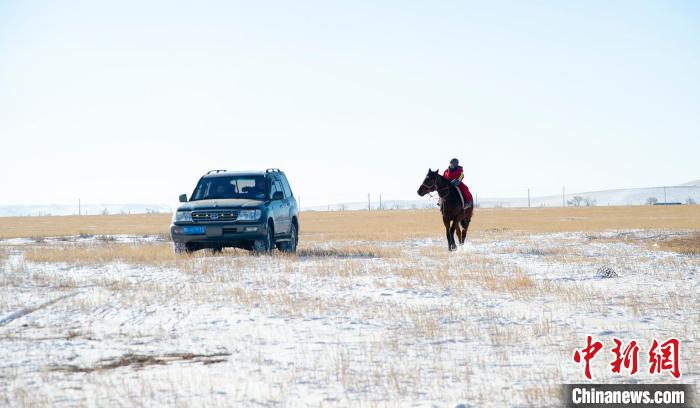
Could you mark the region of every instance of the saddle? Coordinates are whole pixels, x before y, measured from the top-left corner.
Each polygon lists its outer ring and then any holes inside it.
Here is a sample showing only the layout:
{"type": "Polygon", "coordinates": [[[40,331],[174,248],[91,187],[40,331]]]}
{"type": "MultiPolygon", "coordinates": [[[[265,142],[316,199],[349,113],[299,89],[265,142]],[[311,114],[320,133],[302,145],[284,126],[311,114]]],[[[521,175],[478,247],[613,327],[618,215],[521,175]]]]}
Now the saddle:
{"type": "Polygon", "coordinates": [[[462,192],[460,188],[456,188],[456,189],[461,200],[463,209],[465,210],[469,209],[472,205],[472,203],[468,202],[466,202],[462,192]]]}
{"type": "MultiPolygon", "coordinates": [[[[466,202],[462,192],[460,188],[456,187],[455,187],[462,203],[462,207],[465,211],[466,210],[472,207],[472,203],[468,202],[466,202]]],[[[439,205],[441,209],[442,207],[443,201],[441,197],[438,204],[439,205]]]]}

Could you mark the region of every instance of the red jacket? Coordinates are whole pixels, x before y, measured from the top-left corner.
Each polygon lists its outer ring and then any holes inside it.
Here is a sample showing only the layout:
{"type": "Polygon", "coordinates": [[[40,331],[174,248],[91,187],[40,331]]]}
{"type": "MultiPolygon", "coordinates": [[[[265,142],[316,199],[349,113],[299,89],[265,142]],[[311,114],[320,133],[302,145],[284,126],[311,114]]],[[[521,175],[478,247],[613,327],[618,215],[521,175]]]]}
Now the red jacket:
{"type": "Polygon", "coordinates": [[[450,181],[457,179],[461,182],[463,178],[463,169],[461,166],[457,166],[455,169],[447,168],[442,175],[450,181]]]}
{"type": "Polygon", "coordinates": [[[468,188],[462,181],[464,177],[463,170],[462,166],[458,166],[454,169],[450,169],[449,167],[444,171],[443,176],[450,181],[454,180],[456,179],[460,181],[458,187],[462,193],[464,197],[464,199],[471,203],[473,200],[472,196],[468,188]]]}

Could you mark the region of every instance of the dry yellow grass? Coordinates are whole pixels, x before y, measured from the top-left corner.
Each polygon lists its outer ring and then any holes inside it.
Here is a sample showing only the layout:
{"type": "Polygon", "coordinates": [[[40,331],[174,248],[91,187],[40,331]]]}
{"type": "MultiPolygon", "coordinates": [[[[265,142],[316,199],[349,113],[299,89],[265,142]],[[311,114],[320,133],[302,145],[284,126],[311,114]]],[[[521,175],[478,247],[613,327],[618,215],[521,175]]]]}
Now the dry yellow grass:
{"type": "Polygon", "coordinates": [[[495,270],[490,270],[479,282],[486,288],[492,291],[500,291],[513,294],[515,296],[529,296],[536,290],[535,283],[529,276],[519,269],[512,275],[504,275],[500,274],[495,270]]]}
{"type": "MultiPolygon", "coordinates": [[[[137,264],[159,264],[185,260],[191,258],[201,258],[210,256],[207,251],[198,251],[192,254],[175,255],[172,244],[168,242],[139,244],[117,243],[106,240],[99,240],[95,243],[58,246],[37,245],[24,251],[24,259],[31,262],[55,263],[60,262],[75,264],[101,264],[118,261],[137,264]]],[[[367,245],[354,246],[341,244],[334,248],[322,248],[304,243],[299,248],[296,254],[288,254],[276,251],[274,255],[279,258],[288,258],[292,260],[299,257],[318,258],[326,258],[330,261],[375,258],[397,258],[401,253],[401,249],[394,247],[374,247],[367,245]]],[[[239,256],[254,256],[249,251],[226,249],[224,254],[235,253],[239,256]]],[[[0,261],[4,258],[5,251],[0,248],[0,261]]],[[[203,266],[197,265],[198,269],[203,266]]]]}
{"type": "Polygon", "coordinates": [[[296,254],[290,255],[283,253],[277,255],[296,257],[294,256],[307,257],[351,259],[356,258],[393,258],[400,257],[402,253],[401,248],[395,246],[389,247],[377,245],[377,243],[356,245],[345,243],[340,243],[330,248],[324,248],[316,246],[313,241],[307,242],[302,241],[299,245],[296,254]]]}
{"type": "Polygon", "coordinates": [[[142,214],[138,215],[78,216],[48,216],[26,217],[0,217],[0,238],[32,237],[38,239],[42,237],[65,236],[73,236],[82,234],[99,235],[129,234],[138,235],[150,235],[169,234],[169,223],[172,215],[164,214],[142,214]]]}
{"type": "MultiPolygon", "coordinates": [[[[502,231],[506,230],[532,232],[598,231],[616,229],[643,229],[700,230],[700,205],[683,206],[639,206],[617,207],[502,209],[476,209],[470,231],[477,232],[502,231]]],[[[442,235],[444,230],[439,212],[436,208],[431,210],[361,211],[331,212],[303,212],[301,216],[301,230],[304,240],[397,240],[442,235]]],[[[63,236],[85,234],[99,235],[132,234],[168,235],[170,218],[168,214],[144,215],[9,217],[0,217],[0,238],[63,236]]]]}
{"type": "Polygon", "coordinates": [[[55,247],[35,247],[26,251],[23,256],[25,260],[33,262],[44,262],[49,263],[60,262],[84,264],[103,264],[118,261],[139,264],[150,264],[170,262],[175,261],[177,258],[172,249],[171,244],[167,243],[134,245],[130,244],[111,244],[100,245],[79,245],[55,247]]]}
{"type": "Polygon", "coordinates": [[[662,249],[689,255],[700,255],[700,233],[696,233],[689,236],[670,239],[668,240],[662,240],[658,242],[658,246],[662,249]]]}
{"type": "MultiPolygon", "coordinates": [[[[543,232],[595,231],[623,229],[660,229],[677,230],[700,229],[700,206],[628,206],[622,207],[550,208],[512,209],[476,209],[469,232],[500,232],[504,231],[543,232]]],[[[443,236],[444,230],[438,209],[433,210],[368,211],[336,212],[303,212],[301,229],[305,234],[307,239],[339,239],[398,240],[431,236],[443,236]]]]}

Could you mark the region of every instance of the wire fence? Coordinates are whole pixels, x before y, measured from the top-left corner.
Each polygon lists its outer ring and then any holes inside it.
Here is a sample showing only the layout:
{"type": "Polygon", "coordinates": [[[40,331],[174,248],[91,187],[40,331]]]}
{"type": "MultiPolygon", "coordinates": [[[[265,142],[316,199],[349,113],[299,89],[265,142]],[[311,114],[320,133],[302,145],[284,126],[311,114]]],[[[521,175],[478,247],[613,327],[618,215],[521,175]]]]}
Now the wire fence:
{"type": "MultiPolygon", "coordinates": [[[[632,205],[694,205],[700,202],[700,186],[660,186],[656,187],[606,190],[587,192],[574,192],[568,193],[565,187],[560,194],[535,195],[536,189],[528,189],[505,191],[483,191],[471,190],[475,207],[491,208],[563,207],[574,206],[609,206],[632,205]]],[[[305,211],[341,211],[364,210],[378,211],[387,210],[435,208],[438,202],[436,194],[415,200],[388,199],[380,193],[373,194],[369,193],[365,199],[351,202],[302,207],[305,211]]]]}

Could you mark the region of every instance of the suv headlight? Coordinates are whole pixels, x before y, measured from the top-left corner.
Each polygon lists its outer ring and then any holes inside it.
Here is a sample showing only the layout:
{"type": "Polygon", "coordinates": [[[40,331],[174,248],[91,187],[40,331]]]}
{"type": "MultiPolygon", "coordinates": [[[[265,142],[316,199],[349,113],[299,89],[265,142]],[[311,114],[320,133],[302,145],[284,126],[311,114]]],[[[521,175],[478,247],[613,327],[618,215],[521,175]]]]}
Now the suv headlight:
{"type": "Polygon", "coordinates": [[[192,222],[192,215],[191,211],[178,211],[174,214],[173,221],[176,222],[192,222]]]}
{"type": "Polygon", "coordinates": [[[254,221],[258,220],[261,216],[261,210],[257,209],[255,210],[240,210],[237,217],[237,220],[244,221],[254,221]]]}

